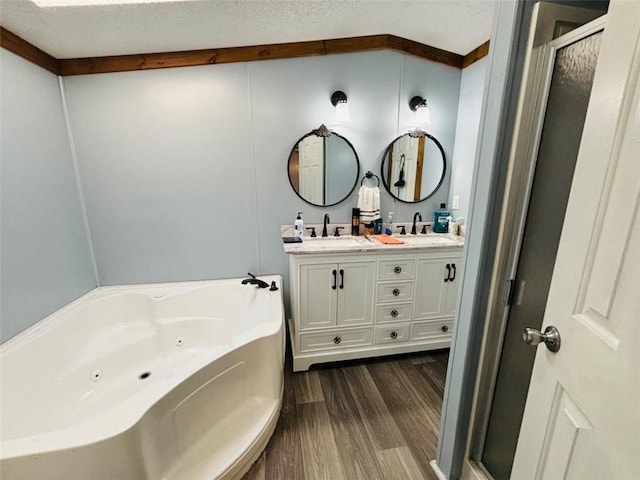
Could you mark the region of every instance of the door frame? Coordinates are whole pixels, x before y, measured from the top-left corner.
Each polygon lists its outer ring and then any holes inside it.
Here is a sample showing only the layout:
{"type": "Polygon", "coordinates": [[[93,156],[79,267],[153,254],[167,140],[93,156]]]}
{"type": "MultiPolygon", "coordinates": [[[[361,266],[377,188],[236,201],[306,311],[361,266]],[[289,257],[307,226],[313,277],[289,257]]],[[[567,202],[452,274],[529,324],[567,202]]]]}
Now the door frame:
{"type": "MultiPolygon", "coordinates": [[[[501,291],[496,286],[495,265],[500,263],[500,250],[505,244],[505,224],[502,220],[503,205],[507,205],[506,186],[513,175],[512,152],[518,128],[522,122],[518,120],[523,87],[528,79],[528,71],[524,61],[532,48],[533,40],[545,36],[550,40],[553,36],[555,18],[561,17],[562,9],[578,9],[556,4],[536,4],[522,0],[512,2],[498,2],[495,6],[487,73],[472,184],[471,205],[464,252],[465,266],[463,280],[458,296],[456,321],[457,327],[453,337],[447,375],[436,460],[431,463],[439,478],[485,478],[480,471],[467,461],[471,428],[476,417],[478,380],[483,362],[487,362],[487,352],[498,350],[486,345],[486,319],[492,307],[492,299],[499,299],[501,291]],[[531,28],[535,17],[541,10],[554,20],[531,28]]],[[[606,12],[582,9],[588,16],[584,23],[606,12]]]]}
{"type": "MultiPolygon", "coordinates": [[[[451,345],[436,457],[431,463],[439,479],[459,478],[466,463],[470,428],[474,417],[476,382],[479,373],[478,366],[483,349],[482,341],[486,315],[489,310],[489,302],[493,295],[493,273],[497,252],[501,213],[504,204],[506,180],[510,174],[509,162],[514,136],[520,93],[526,79],[523,75],[535,3],[523,0],[515,0],[511,2],[495,2],[491,44],[487,61],[487,68],[470,199],[470,208],[464,252],[464,269],[457,302],[456,326],[451,345]]],[[[565,5],[542,4],[546,10],[571,8],[565,5]]],[[[591,19],[606,12],[587,10],[593,15],[591,19]]],[[[552,23],[547,30],[554,31],[552,23]]],[[[541,32],[546,29],[535,27],[541,32]]]]}
{"type": "Polygon", "coordinates": [[[511,176],[507,182],[502,217],[502,241],[498,247],[495,265],[494,287],[483,340],[484,350],[477,385],[476,414],[473,420],[472,433],[469,452],[479,467],[487,474],[480,461],[484,450],[489,419],[507,325],[513,298],[518,296],[518,286],[514,284],[522,249],[522,245],[541,139],[556,56],[559,50],[585,38],[604,30],[606,23],[606,14],[547,43],[534,48],[531,52],[526,87],[521,91],[522,111],[521,120],[513,150],[511,176]],[[527,159],[521,163],[517,160],[521,158],[527,159]]]}

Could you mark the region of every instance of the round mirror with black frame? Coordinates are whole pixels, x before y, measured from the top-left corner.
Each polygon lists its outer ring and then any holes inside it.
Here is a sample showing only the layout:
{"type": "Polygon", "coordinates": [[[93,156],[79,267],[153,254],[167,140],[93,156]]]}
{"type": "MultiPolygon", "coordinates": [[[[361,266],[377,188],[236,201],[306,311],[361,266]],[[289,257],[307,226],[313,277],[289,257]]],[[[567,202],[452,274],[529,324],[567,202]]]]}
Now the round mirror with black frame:
{"type": "Polygon", "coordinates": [[[382,182],[389,193],[395,198],[406,203],[415,203],[425,200],[434,195],[441,185],[444,179],[446,171],[446,159],[443,147],[435,137],[421,130],[416,130],[397,137],[387,148],[383,157],[381,170],[382,182]]]}
{"type": "Polygon", "coordinates": [[[357,184],[360,168],[358,156],[352,144],[344,137],[330,130],[322,124],[318,129],[312,131],[305,135],[296,142],[289,156],[287,169],[289,181],[296,194],[306,202],[316,206],[332,206],[344,201],[352,192],[357,184]]]}

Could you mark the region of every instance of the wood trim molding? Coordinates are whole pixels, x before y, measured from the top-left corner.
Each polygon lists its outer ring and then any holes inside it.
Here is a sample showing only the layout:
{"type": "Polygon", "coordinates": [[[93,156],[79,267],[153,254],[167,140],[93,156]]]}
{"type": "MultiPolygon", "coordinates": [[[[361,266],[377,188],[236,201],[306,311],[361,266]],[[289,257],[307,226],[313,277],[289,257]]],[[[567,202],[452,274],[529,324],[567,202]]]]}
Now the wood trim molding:
{"type": "Polygon", "coordinates": [[[216,64],[302,57],[390,49],[458,68],[464,68],[488,54],[489,41],[464,56],[407,39],[387,34],[324,40],[227,48],[96,57],[64,59],[57,59],[2,27],[1,46],[57,75],[63,76],[118,72],[216,64]]]}
{"type": "Polygon", "coordinates": [[[86,74],[116,72],[190,66],[291,58],[378,50],[386,48],[386,35],[375,35],[369,36],[326,40],[227,48],[172,52],[70,59],[60,59],[60,74],[64,76],[86,74]]]}
{"type": "Polygon", "coordinates": [[[406,53],[419,57],[462,69],[463,56],[444,50],[417,42],[392,35],[386,35],[387,39],[387,48],[406,53]]]}
{"type": "Polygon", "coordinates": [[[36,47],[3,27],[0,27],[0,46],[23,58],[24,58],[41,67],[59,76],[59,69],[58,60],[52,56],[36,47]]]}
{"type": "Polygon", "coordinates": [[[488,55],[489,51],[490,41],[487,41],[470,52],[463,57],[462,65],[461,68],[465,68],[479,60],[484,57],[488,55]]]}

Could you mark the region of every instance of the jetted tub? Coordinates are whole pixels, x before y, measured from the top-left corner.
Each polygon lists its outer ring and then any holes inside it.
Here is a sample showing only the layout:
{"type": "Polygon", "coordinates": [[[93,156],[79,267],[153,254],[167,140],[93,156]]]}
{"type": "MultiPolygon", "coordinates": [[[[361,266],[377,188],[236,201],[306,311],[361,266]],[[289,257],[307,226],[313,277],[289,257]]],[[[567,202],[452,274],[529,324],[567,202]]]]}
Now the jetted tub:
{"type": "MultiPolygon", "coordinates": [[[[0,351],[0,478],[9,479],[121,480],[130,479],[234,479],[243,475],[264,449],[276,425],[282,401],[284,345],[282,289],[274,291],[241,284],[239,279],[213,281],[97,288],[1,346],[0,351]]],[[[265,276],[261,279],[281,286],[280,276],[265,276]]]]}

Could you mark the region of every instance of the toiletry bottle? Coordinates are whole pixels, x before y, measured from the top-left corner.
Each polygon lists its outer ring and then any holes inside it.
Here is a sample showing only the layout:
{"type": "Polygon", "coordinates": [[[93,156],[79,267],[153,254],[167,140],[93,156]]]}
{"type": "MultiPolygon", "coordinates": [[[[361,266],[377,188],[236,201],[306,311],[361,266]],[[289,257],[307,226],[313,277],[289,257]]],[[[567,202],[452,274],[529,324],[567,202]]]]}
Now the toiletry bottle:
{"type": "Polygon", "coordinates": [[[446,206],[445,202],[440,204],[440,209],[434,212],[434,216],[433,233],[448,233],[449,222],[450,212],[446,210],[446,206]]]}
{"type": "Polygon", "coordinates": [[[352,236],[359,236],[360,232],[360,209],[358,208],[353,208],[352,211],[352,227],[351,232],[352,236]]]}
{"type": "Polygon", "coordinates": [[[393,231],[393,212],[389,211],[388,214],[386,223],[384,227],[384,233],[388,235],[392,235],[393,231]]]}
{"type": "Polygon", "coordinates": [[[297,237],[302,238],[303,236],[304,228],[304,224],[301,216],[303,212],[298,212],[297,217],[294,223],[294,236],[297,237]]]}

